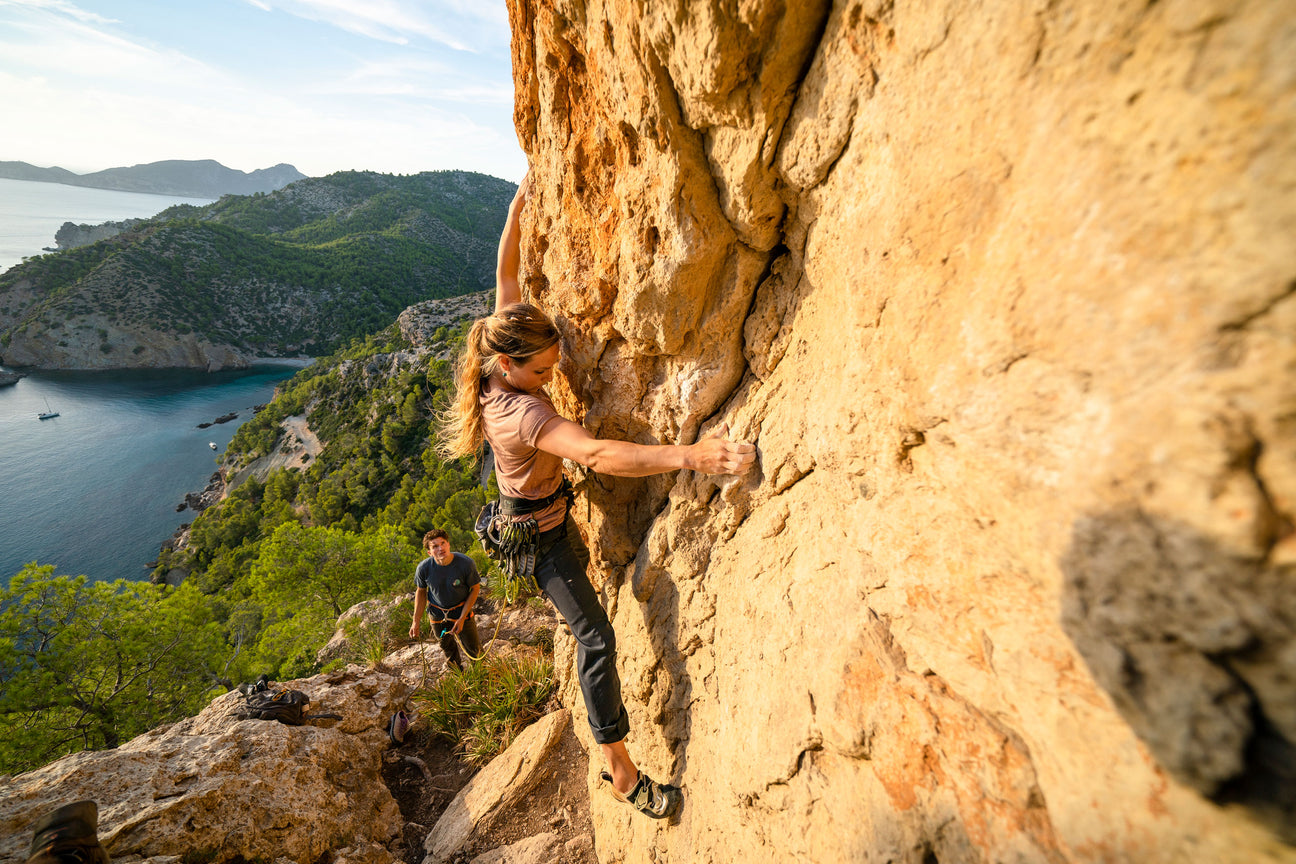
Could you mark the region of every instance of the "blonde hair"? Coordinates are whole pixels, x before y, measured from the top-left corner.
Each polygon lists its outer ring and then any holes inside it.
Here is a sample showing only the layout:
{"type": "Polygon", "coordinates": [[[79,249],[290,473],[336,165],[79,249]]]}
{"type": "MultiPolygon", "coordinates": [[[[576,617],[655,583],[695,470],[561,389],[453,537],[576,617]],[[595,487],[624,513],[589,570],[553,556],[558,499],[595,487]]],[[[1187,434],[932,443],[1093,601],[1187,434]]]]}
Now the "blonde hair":
{"type": "Polygon", "coordinates": [[[458,359],[455,372],[456,396],[450,407],[442,416],[437,451],[446,460],[478,455],[484,438],[480,397],[487,380],[500,370],[499,357],[506,356],[516,363],[524,362],[529,358],[548,349],[559,342],[560,334],[551,319],[537,307],[526,303],[515,303],[475,322],[467,335],[465,349],[458,359]]]}

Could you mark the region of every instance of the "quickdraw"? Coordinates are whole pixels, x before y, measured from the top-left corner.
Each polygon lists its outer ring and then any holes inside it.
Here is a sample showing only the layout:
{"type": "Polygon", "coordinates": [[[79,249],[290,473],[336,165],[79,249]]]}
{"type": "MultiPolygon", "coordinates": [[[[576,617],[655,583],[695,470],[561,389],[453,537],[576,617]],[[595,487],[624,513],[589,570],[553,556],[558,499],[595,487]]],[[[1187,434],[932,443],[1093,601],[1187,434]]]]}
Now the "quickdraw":
{"type": "Polygon", "coordinates": [[[500,514],[496,502],[489,502],[479,515],[475,529],[483,548],[504,574],[503,586],[506,603],[513,604],[519,597],[539,595],[539,589],[535,579],[535,571],[538,558],[539,526],[533,516],[519,522],[500,514]]]}

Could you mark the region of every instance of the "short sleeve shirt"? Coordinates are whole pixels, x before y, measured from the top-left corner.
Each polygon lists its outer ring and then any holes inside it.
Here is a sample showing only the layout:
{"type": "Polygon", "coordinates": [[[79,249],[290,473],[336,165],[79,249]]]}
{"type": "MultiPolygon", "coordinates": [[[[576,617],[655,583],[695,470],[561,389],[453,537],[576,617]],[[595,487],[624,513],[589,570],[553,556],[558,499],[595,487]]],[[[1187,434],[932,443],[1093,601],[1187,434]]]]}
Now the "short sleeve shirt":
{"type": "Polygon", "coordinates": [[[475,563],[466,554],[454,552],[450,564],[440,565],[431,557],[426,558],[417,566],[415,576],[416,587],[426,589],[431,606],[429,612],[436,621],[458,616],[461,607],[468,598],[472,586],[481,582],[475,563]]]}
{"type": "MultiPolygon", "coordinates": [[[[547,394],[526,392],[514,388],[492,376],[481,395],[483,430],[494,454],[498,484],[502,493],[511,497],[534,499],[543,498],[557,491],[562,482],[563,463],[561,458],[536,448],[535,443],[550,421],[561,419],[547,394]]],[[[536,516],[542,531],[561,525],[566,504],[561,498],[536,516]]]]}

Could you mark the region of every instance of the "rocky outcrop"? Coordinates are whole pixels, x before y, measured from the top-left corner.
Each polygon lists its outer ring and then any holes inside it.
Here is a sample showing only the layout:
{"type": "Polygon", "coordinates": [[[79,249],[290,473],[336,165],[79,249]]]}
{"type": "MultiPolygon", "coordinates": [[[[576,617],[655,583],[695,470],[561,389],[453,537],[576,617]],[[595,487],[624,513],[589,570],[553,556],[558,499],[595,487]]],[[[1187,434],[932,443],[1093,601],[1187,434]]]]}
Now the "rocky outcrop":
{"type": "Polygon", "coordinates": [[[109,221],[98,224],[76,224],[69,221],[64,223],[56,233],[55,240],[58,250],[65,250],[87,245],[116,235],[141,223],[142,219],[128,219],[121,221],[109,221]]]}
{"type": "Polygon", "coordinates": [[[273,721],[235,719],[234,712],[244,698],[236,691],[216,699],[198,716],[141,736],[116,749],[70,755],[36,771],[0,780],[0,861],[24,861],[33,823],[46,811],[66,801],[89,798],[99,801],[99,839],[113,859],[162,856],[209,856],[202,860],[287,860],[309,864],[334,849],[342,849],[334,859],[383,864],[396,860],[389,849],[401,829],[400,812],[381,778],[382,752],[388,746],[385,721],[404,702],[410,688],[393,676],[352,667],[345,671],[287,683],[311,696],[311,710],[341,714],[342,720],[292,728],[273,721]]]}
{"type": "Polygon", "coordinates": [[[23,376],[22,374],[2,369],[0,369],[0,387],[16,384],[23,376]]]}
{"type": "MultiPolygon", "coordinates": [[[[639,441],[686,442],[721,425],[758,446],[759,468],[743,478],[584,479],[577,508],[594,551],[593,572],[616,626],[633,753],[653,776],[684,783],[688,800],[678,826],[665,831],[596,796],[592,801],[600,861],[1295,861],[1296,597],[1296,498],[1296,277],[1293,82],[1284,59],[1296,49],[1281,3],[1035,3],[1007,7],[855,0],[803,4],[510,0],[518,132],[534,174],[523,222],[524,290],[557,317],[566,341],[554,401],[596,434],[639,441]]],[[[584,735],[583,706],[569,674],[563,692],[584,735]]],[[[572,641],[559,633],[559,669],[570,669],[572,641]]]]}
{"type": "Polygon", "coordinates": [[[255,354],[229,345],[215,344],[192,333],[174,334],[143,326],[134,327],[104,316],[94,315],[78,320],[74,326],[46,327],[37,323],[10,331],[8,343],[0,345],[0,358],[7,365],[76,370],[139,368],[184,368],[211,371],[247,368],[256,358],[255,354]]]}
{"type": "Polygon", "coordinates": [[[200,512],[214,505],[220,501],[226,492],[226,485],[219,471],[212,474],[207,484],[201,492],[190,492],[185,495],[184,506],[196,512],[200,512]]]}
{"type": "Polygon", "coordinates": [[[397,326],[402,338],[414,345],[431,345],[438,341],[435,337],[438,330],[458,323],[468,318],[475,318],[490,313],[494,303],[494,289],[449,298],[425,301],[406,308],[397,318],[397,326]]]}

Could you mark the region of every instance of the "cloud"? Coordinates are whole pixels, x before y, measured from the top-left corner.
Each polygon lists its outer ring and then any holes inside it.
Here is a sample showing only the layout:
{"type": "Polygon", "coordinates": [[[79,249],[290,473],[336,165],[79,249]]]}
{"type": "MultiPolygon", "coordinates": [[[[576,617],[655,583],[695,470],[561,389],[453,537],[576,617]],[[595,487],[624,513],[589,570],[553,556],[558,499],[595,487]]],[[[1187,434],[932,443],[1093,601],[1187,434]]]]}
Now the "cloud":
{"type": "Polygon", "coordinates": [[[115,33],[111,26],[118,23],[80,10],[70,4],[56,0],[0,0],[0,9],[18,7],[19,16],[0,21],[0,67],[32,73],[40,72],[77,81],[102,82],[115,79],[138,85],[144,75],[151,85],[166,83],[181,88],[193,81],[208,81],[222,77],[220,72],[175,50],[155,48],[115,33]]]}
{"type": "Polygon", "coordinates": [[[9,7],[55,12],[70,18],[89,23],[108,24],[119,23],[114,19],[109,19],[95,13],[86,11],[65,0],[0,0],[0,8],[9,7]]]}
{"type": "Polygon", "coordinates": [[[246,0],[261,9],[274,8],[289,14],[330,25],[361,36],[402,45],[421,40],[427,40],[460,51],[475,53],[481,50],[484,38],[499,43],[501,32],[506,32],[506,18],[502,4],[440,0],[433,2],[413,2],[409,0],[246,0]]]}
{"type": "MultiPolygon", "coordinates": [[[[129,31],[130,25],[98,17],[61,0],[0,0],[0,101],[9,117],[23,119],[0,130],[0,158],[60,166],[80,172],[165,159],[213,159],[244,171],[288,161],[312,176],[353,168],[405,173],[458,167],[518,180],[526,167],[511,124],[512,83],[507,61],[449,51],[440,44],[396,48],[389,42],[348,41],[343,49],[297,17],[284,17],[271,28],[251,6],[273,6],[282,11],[283,0],[249,0],[242,27],[259,27],[267,39],[286,39],[294,49],[269,53],[250,48],[236,57],[223,49],[198,59],[186,51],[202,45],[190,38],[204,22],[187,14],[152,18],[148,32],[167,44],[154,44],[129,31]],[[299,30],[310,35],[293,42],[299,30]]],[[[500,26],[484,44],[500,43],[507,58],[507,27],[500,26]]],[[[365,7],[380,10],[402,5],[388,2],[365,7]]]]}
{"type": "Polygon", "coordinates": [[[410,57],[363,62],[342,76],[320,80],[304,91],[309,93],[363,96],[404,96],[413,99],[451,103],[511,105],[514,97],[511,79],[502,75],[495,80],[486,79],[459,64],[449,64],[438,59],[425,57],[410,57]]]}

